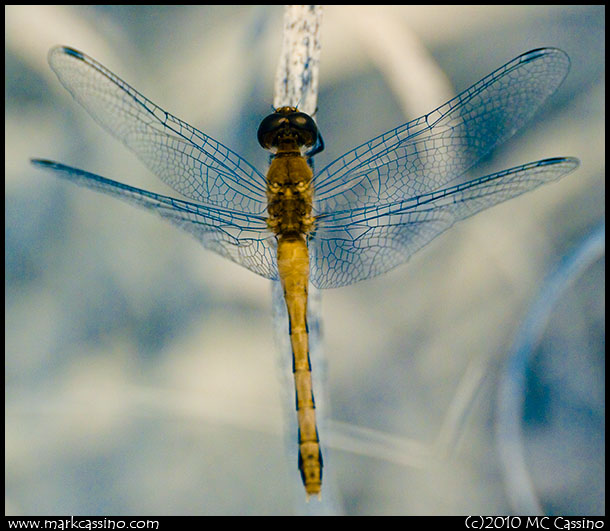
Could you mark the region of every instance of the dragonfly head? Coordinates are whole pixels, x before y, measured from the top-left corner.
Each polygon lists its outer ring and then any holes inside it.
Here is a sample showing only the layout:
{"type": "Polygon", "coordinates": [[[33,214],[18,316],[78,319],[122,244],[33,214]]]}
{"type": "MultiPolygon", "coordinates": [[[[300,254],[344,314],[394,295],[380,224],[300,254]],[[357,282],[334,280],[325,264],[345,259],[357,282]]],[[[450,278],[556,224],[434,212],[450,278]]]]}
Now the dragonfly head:
{"type": "Polygon", "coordinates": [[[319,133],[316,125],[313,119],[308,115],[302,112],[298,111],[296,107],[280,107],[273,113],[264,118],[258,129],[258,140],[260,145],[265,149],[275,152],[281,143],[295,143],[300,148],[310,148],[318,142],[319,133]]]}

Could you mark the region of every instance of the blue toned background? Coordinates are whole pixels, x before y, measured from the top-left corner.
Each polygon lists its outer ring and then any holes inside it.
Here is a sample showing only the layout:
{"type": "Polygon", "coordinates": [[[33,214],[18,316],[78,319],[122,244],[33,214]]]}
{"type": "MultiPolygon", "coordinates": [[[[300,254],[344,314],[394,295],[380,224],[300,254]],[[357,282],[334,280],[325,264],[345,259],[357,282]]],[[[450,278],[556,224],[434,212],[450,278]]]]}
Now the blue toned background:
{"type": "MultiPolygon", "coordinates": [[[[281,36],[281,7],[7,6],[5,33],[6,86],[5,97],[6,510],[7,514],[291,514],[301,511],[302,490],[294,462],[285,458],[284,437],[293,445],[294,434],[285,434],[284,403],[274,345],[269,282],[201,248],[197,242],[154,216],[98,194],[60,182],[28,165],[29,157],[50,158],[155,192],[172,193],[88,116],[65,91],[45,61],[49,47],[62,43],[85,51],[165,109],[216,138],[264,169],[267,158],[254,139],[259,121],[269,112],[281,36]]],[[[374,136],[429,111],[522,52],[542,46],[562,47],[572,58],[572,70],[563,85],[532,123],[477,167],[472,177],[551,156],[577,156],[582,168],[561,181],[480,214],[446,232],[404,266],[374,280],[322,294],[330,422],[325,451],[325,484],[338,512],[346,514],[501,514],[514,512],[495,433],[498,382],[519,329],[550,274],[604,221],[605,8],[597,6],[328,7],[324,12],[318,120],[326,145],[317,167],[374,136]]],[[[543,509],[552,514],[604,514],[604,427],[605,261],[596,259],[559,301],[525,372],[526,389],[522,420],[526,466],[543,509]]]]}

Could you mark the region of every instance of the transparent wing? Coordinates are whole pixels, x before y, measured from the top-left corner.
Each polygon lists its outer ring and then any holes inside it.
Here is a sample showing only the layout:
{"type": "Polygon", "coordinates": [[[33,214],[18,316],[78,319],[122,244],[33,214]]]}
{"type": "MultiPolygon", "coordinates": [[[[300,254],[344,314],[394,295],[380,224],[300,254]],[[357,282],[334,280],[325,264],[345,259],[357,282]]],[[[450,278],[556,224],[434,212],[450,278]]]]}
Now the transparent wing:
{"type": "Polygon", "coordinates": [[[500,68],[434,111],[375,138],[350,151],[321,170],[314,180],[315,197],[314,213],[318,215],[342,209],[364,207],[376,204],[397,202],[435,190],[458,178],[497,145],[505,141],[527,122],[548,96],[555,92],[569,71],[569,58],[562,50],[547,48],[531,51],[520,56],[500,68]]]}
{"type": "Polygon", "coordinates": [[[96,121],[133,151],[151,171],[175,190],[184,196],[203,203],[253,214],[262,213],[266,207],[265,178],[244,159],[220,143],[160,108],[100,64],[83,53],[67,47],[56,47],[49,52],[49,63],[63,85],[96,121]]]}
{"type": "Polygon", "coordinates": [[[47,160],[36,159],[31,162],[40,168],[50,171],[56,176],[86,187],[121,199],[131,204],[151,210],[194,236],[207,248],[233,261],[262,276],[271,279],[278,279],[276,260],[276,240],[267,229],[266,220],[262,216],[224,209],[219,207],[204,206],[135,188],[82,170],[47,160]]]}
{"type": "Polygon", "coordinates": [[[437,191],[413,197],[407,200],[380,206],[371,206],[339,211],[323,215],[317,219],[316,230],[310,242],[311,256],[311,281],[317,288],[330,288],[344,286],[382,274],[407,261],[414,253],[457,222],[482,210],[531,190],[545,183],[559,179],[575,169],[580,162],[573,158],[555,158],[530,163],[437,191]]]}

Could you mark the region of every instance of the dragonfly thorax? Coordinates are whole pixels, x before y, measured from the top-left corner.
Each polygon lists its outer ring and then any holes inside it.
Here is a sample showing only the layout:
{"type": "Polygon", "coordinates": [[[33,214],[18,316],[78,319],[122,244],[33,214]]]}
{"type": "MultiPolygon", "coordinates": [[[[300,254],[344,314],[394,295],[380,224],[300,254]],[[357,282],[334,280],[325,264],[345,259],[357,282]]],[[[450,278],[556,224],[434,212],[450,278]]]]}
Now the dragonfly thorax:
{"type": "Polygon", "coordinates": [[[290,150],[295,149],[309,148],[315,145],[318,140],[318,129],[313,119],[308,115],[297,110],[297,107],[280,107],[273,113],[269,115],[261,122],[257,133],[259,144],[264,148],[273,152],[290,150]]]}

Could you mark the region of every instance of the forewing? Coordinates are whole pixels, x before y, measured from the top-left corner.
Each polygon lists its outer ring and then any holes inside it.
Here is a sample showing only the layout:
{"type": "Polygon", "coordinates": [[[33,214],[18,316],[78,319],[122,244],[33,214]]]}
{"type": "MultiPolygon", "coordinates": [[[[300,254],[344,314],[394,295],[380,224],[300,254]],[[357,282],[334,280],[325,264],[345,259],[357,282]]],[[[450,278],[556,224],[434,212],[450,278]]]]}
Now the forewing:
{"type": "Polygon", "coordinates": [[[414,253],[457,222],[485,209],[567,175],[579,165],[578,160],[573,158],[556,158],[530,163],[496,173],[445,189],[415,197],[409,200],[381,206],[371,206],[358,209],[339,211],[318,218],[315,232],[310,242],[311,256],[311,282],[318,288],[331,288],[344,286],[382,274],[407,261],[414,253]]]}
{"type": "Polygon", "coordinates": [[[116,197],[133,205],[151,210],[194,236],[207,248],[229,259],[266,278],[278,279],[276,261],[275,238],[267,229],[265,218],[258,215],[244,213],[211,206],[204,206],[143,190],[59,163],[45,160],[34,159],[33,164],[71,182],[116,197]]]}
{"type": "Polygon", "coordinates": [[[244,159],[220,143],[160,108],[96,61],[83,53],[67,47],[56,47],[49,52],[49,63],[63,85],[96,121],[133,151],[151,171],[172,188],[186,197],[203,203],[253,214],[262,213],[266,207],[265,190],[265,178],[244,159]]]}
{"type": "Polygon", "coordinates": [[[505,141],[527,122],[548,96],[555,92],[569,71],[569,58],[563,51],[551,48],[532,50],[516,58],[483,79],[434,111],[375,138],[350,151],[324,168],[314,179],[315,198],[314,213],[323,214],[349,207],[353,208],[397,202],[435,190],[458,178],[497,145],[505,141]]]}

